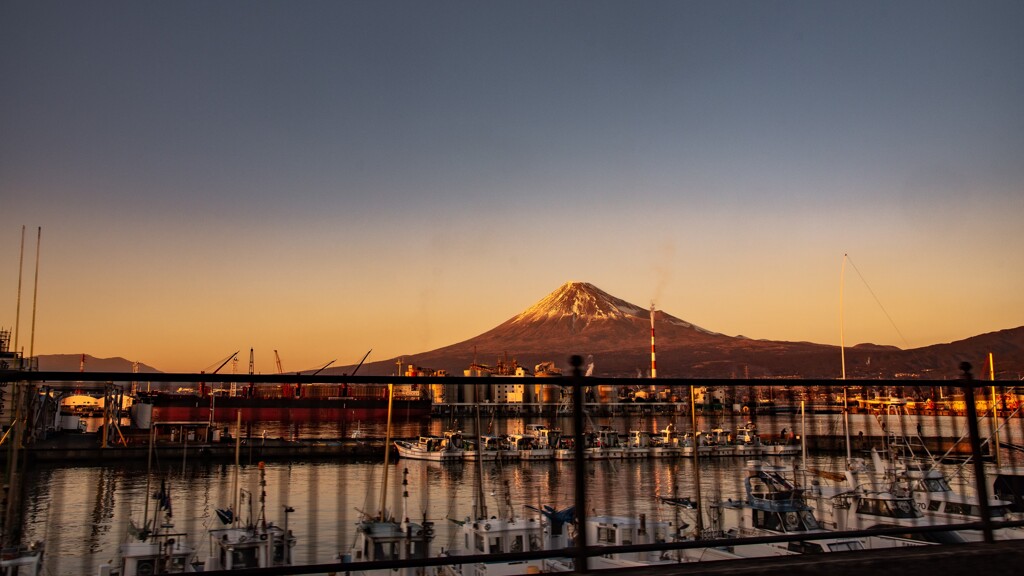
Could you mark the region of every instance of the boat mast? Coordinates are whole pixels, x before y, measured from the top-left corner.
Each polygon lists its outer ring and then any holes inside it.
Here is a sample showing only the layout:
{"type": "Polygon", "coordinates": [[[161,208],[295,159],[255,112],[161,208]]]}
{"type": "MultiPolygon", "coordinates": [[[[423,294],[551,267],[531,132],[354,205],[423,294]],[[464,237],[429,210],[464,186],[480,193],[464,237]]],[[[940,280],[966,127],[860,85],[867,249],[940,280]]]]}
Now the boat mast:
{"type": "Polygon", "coordinates": [[[37,228],[37,247],[35,269],[35,275],[33,297],[33,303],[31,327],[30,338],[30,349],[29,353],[30,363],[34,361],[34,344],[36,317],[38,288],[39,264],[41,237],[41,226],[37,228]]]}
{"type": "Polygon", "coordinates": [[[16,318],[14,330],[13,351],[18,353],[18,343],[20,324],[20,304],[22,288],[23,265],[25,236],[25,225],[22,226],[20,254],[19,257],[19,267],[18,282],[16,302],[16,318]]]}
{"type": "Polygon", "coordinates": [[[385,516],[386,494],[387,493],[389,452],[391,441],[391,425],[394,383],[388,383],[388,406],[385,445],[383,479],[380,497],[379,517],[382,521],[386,520],[385,516]]]}
{"type": "Polygon", "coordinates": [[[695,487],[696,509],[696,539],[703,539],[704,528],[703,523],[699,463],[699,447],[697,429],[696,405],[695,400],[694,386],[691,382],[690,387],[690,400],[691,422],[693,433],[692,439],[694,470],[695,487]]]}
{"type": "MultiPolygon", "coordinates": [[[[997,470],[1001,468],[1000,445],[998,430],[999,430],[998,421],[998,407],[995,384],[991,385],[992,409],[992,437],[997,470]]],[[[990,381],[995,382],[994,367],[994,362],[993,353],[989,352],[989,367],[990,381]]]]}
{"type": "Polygon", "coordinates": [[[845,352],[845,339],[844,316],[844,288],[845,268],[848,255],[844,254],[841,268],[840,287],[839,315],[840,317],[840,341],[841,363],[841,379],[846,381],[845,352]]]}
{"type": "Polygon", "coordinates": [[[143,524],[142,529],[145,530],[149,520],[148,515],[149,501],[151,496],[152,462],[155,438],[155,422],[150,422],[150,429],[147,466],[147,476],[146,489],[144,503],[143,524]]]}
{"type": "Polygon", "coordinates": [[[841,378],[844,382],[843,391],[843,405],[844,427],[845,441],[847,456],[847,465],[849,466],[852,460],[852,455],[850,443],[849,417],[848,400],[847,396],[848,388],[845,384],[846,377],[845,356],[845,337],[844,314],[844,290],[845,266],[849,255],[844,254],[841,268],[840,289],[840,338],[841,342],[840,346],[841,356],[841,378]]]}
{"type": "Polygon", "coordinates": [[[800,435],[801,445],[801,471],[803,472],[802,477],[802,485],[806,486],[806,471],[808,466],[807,461],[806,432],[806,424],[805,401],[801,399],[801,405],[800,409],[801,413],[801,431],[800,435]]]}
{"type": "Polygon", "coordinates": [[[234,495],[233,512],[233,520],[236,527],[237,527],[240,514],[239,487],[240,463],[241,424],[242,414],[239,408],[237,414],[235,457],[235,468],[233,480],[233,491],[234,495]]]}
{"type": "Polygon", "coordinates": [[[487,518],[485,498],[484,483],[483,453],[484,445],[482,434],[482,429],[480,417],[479,395],[474,393],[475,424],[477,435],[477,451],[478,477],[477,496],[479,500],[478,518],[487,518]]]}

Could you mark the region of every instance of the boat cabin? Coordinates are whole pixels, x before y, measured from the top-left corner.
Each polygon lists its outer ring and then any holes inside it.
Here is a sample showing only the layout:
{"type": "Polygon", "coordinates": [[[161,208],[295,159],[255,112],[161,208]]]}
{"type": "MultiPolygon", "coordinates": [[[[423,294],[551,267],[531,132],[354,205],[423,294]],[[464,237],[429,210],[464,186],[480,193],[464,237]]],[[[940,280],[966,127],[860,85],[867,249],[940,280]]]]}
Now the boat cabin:
{"type": "Polygon", "coordinates": [[[210,530],[211,556],[205,567],[206,571],[215,570],[233,570],[291,565],[291,548],[295,545],[296,539],[290,530],[286,532],[272,523],[263,528],[255,527],[233,527],[210,530]]]}
{"type": "Polygon", "coordinates": [[[419,558],[427,558],[429,554],[428,546],[434,534],[433,523],[428,521],[421,524],[409,522],[386,521],[374,519],[369,519],[358,523],[356,542],[351,554],[342,559],[346,562],[361,562],[386,561],[419,558]]]}
{"type": "Polygon", "coordinates": [[[175,574],[192,572],[191,565],[195,551],[192,547],[185,544],[185,534],[162,534],[156,538],[152,538],[144,542],[130,542],[121,545],[120,549],[122,558],[120,576],[146,576],[158,574],[175,574]]]}

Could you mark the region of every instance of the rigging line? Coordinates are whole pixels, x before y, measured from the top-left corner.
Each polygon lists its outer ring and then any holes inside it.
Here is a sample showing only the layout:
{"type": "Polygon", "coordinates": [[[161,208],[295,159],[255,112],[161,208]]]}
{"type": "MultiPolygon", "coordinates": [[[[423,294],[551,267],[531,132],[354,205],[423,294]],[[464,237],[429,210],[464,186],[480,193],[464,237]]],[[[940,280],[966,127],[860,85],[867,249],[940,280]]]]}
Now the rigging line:
{"type": "Polygon", "coordinates": [[[893,327],[902,340],[904,344],[907,348],[910,348],[910,344],[899,329],[881,302],[855,264],[847,254],[847,259],[862,281],[893,327]]]}

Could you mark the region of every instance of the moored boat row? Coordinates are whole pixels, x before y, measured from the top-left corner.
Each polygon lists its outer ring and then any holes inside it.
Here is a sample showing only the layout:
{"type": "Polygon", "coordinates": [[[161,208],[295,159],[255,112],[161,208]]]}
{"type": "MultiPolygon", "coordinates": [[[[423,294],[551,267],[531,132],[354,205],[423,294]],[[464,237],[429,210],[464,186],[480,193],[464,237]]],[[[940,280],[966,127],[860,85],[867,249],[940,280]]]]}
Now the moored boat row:
{"type": "MultiPolygon", "coordinates": [[[[670,423],[657,434],[636,430],[623,434],[606,425],[585,434],[584,457],[589,460],[609,460],[643,458],[694,457],[694,451],[699,458],[732,456],[747,458],[763,456],[787,456],[799,453],[799,445],[794,443],[763,443],[753,424],[740,427],[735,436],[730,430],[718,428],[708,432],[687,433],[681,436],[670,423]]],[[[563,435],[559,429],[539,424],[529,424],[522,432],[506,436],[484,435],[475,438],[466,436],[460,431],[446,431],[443,436],[420,436],[416,442],[399,440],[394,443],[401,458],[432,461],[551,460],[573,460],[575,456],[574,437],[563,435]]]]}

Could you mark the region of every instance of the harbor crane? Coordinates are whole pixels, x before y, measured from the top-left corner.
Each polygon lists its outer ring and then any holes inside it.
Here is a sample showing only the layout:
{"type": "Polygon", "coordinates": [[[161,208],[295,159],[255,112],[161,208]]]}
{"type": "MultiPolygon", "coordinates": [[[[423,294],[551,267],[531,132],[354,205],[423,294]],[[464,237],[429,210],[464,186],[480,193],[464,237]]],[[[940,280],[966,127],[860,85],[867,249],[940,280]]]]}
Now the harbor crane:
{"type": "Polygon", "coordinates": [[[351,375],[354,376],[359,369],[363,364],[372,351],[372,349],[370,349],[362,358],[358,364],[353,371],[351,375]]]}
{"type": "MultiPolygon", "coordinates": [[[[217,374],[223,367],[236,358],[240,351],[236,351],[223,360],[210,374],[217,374]]],[[[206,389],[205,388],[205,382],[200,382],[200,391],[199,389],[200,396],[205,396],[206,389]]],[[[209,367],[199,372],[204,375],[209,368],[209,367]]]]}
{"type": "Polygon", "coordinates": [[[275,348],[274,352],[276,363],[277,373],[280,374],[278,375],[283,374],[283,370],[281,360],[277,350],[275,348]]]}

